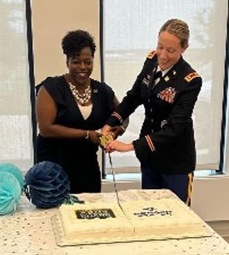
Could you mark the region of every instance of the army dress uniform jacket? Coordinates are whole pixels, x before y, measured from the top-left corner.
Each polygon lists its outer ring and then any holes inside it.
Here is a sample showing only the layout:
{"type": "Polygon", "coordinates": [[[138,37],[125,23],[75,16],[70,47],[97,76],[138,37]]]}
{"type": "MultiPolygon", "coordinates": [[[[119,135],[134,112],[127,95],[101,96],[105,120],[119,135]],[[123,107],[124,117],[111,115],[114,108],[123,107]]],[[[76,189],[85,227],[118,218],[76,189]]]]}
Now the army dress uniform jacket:
{"type": "Polygon", "coordinates": [[[202,85],[202,79],[182,57],[161,79],[155,86],[153,79],[157,66],[157,55],[152,52],[148,56],[141,71],[136,80],[132,88],[127,94],[116,110],[108,120],[106,124],[113,126],[122,123],[122,120],[127,118],[139,105],[143,104],[145,109],[145,119],[142,126],[139,139],[135,140],[133,143],[136,155],[142,165],[149,164],[156,171],[168,174],[186,174],[195,170],[196,160],[196,155],[192,116],[193,109],[202,85]]]}

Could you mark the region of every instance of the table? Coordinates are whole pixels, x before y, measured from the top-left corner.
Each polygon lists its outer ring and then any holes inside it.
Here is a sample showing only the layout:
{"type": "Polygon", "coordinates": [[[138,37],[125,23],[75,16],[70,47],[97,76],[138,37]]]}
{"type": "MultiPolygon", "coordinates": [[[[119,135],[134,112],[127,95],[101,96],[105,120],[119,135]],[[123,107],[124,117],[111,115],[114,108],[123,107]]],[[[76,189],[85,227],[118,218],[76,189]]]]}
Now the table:
{"type": "MultiPolygon", "coordinates": [[[[162,240],[142,242],[120,243],[89,245],[59,247],[56,243],[51,218],[57,213],[57,208],[49,209],[38,209],[28,201],[26,197],[22,196],[16,212],[11,215],[0,216],[0,254],[7,255],[88,255],[163,255],[173,254],[192,255],[229,255],[229,244],[212,229],[207,224],[203,222],[212,234],[210,237],[178,239],[162,240]]],[[[141,199],[143,197],[164,198],[176,196],[168,190],[129,190],[119,192],[120,201],[141,199]]],[[[80,199],[91,202],[102,201],[116,201],[116,193],[101,193],[99,194],[83,194],[77,195],[80,199]]]]}

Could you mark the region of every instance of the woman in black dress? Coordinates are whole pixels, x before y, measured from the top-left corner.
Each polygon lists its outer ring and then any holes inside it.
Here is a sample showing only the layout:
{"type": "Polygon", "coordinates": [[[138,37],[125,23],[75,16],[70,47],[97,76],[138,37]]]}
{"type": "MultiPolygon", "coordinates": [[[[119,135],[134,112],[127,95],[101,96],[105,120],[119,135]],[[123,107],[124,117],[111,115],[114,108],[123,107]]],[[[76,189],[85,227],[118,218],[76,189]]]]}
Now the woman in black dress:
{"type": "MultiPolygon", "coordinates": [[[[62,46],[63,52],[66,56],[66,62],[69,73],[59,76],[47,78],[37,86],[37,92],[36,113],[40,133],[37,138],[37,163],[46,160],[60,164],[68,175],[70,182],[70,193],[95,192],[101,192],[101,177],[97,157],[97,152],[101,134],[97,131],[103,126],[108,118],[119,103],[112,89],[107,85],[91,78],[90,77],[93,70],[93,62],[96,46],[92,37],[88,32],[81,30],[68,32],[62,41],[62,46]]],[[[117,135],[123,133],[123,126],[119,125],[112,131],[117,135]]]]}

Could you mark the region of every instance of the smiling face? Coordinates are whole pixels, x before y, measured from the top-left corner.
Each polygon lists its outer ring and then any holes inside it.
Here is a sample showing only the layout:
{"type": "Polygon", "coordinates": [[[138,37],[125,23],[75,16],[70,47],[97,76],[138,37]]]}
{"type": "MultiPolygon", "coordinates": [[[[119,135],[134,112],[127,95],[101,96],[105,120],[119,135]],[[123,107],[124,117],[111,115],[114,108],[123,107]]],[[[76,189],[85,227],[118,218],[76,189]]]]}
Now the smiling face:
{"type": "Polygon", "coordinates": [[[80,52],[80,53],[70,57],[67,60],[67,66],[69,70],[69,74],[71,78],[75,85],[79,85],[82,86],[87,85],[91,74],[93,70],[93,60],[92,51],[90,47],[84,47],[80,52]]]}
{"type": "Polygon", "coordinates": [[[162,71],[167,69],[171,67],[177,63],[180,58],[182,53],[187,49],[188,45],[184,47],[181,46],[181,40],[176,36],[172,34],[167,31],[161,31],[159,35],[158,40],[158,44],[156,50],[156,51],[158,58],[158,64],[162,71]]]}

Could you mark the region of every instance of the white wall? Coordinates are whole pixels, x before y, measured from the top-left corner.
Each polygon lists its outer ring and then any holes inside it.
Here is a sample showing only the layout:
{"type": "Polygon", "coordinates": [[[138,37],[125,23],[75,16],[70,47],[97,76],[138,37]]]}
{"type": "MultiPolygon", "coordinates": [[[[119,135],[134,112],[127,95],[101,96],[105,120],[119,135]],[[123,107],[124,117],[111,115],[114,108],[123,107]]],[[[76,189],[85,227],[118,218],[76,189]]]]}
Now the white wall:
{"type": "Polygon", "coordinates": [[[93,78],[98,79],[100,78],[100,62],[99,39],[99,0],[32,0],[32,19],[33,41],[34,61],[35,79],[36,85],[48,76],[52,76],[61,75],[67,72],[65,55],[62,53],[61,42],[66,33],[72,30],[81,29],[86,30],[92,34],[95,38],[95,42],[97,46],[94,62],[93,78]]]}
{"type": "Polygon", "coordinates": [[[229,220],[229,178],[226,174],[225,176],[213,176],[205,178],[201,178],[199,177],[194,179],[193,191],[192,204],[192,208],[200,217],[206,221],[229,220]]]}

